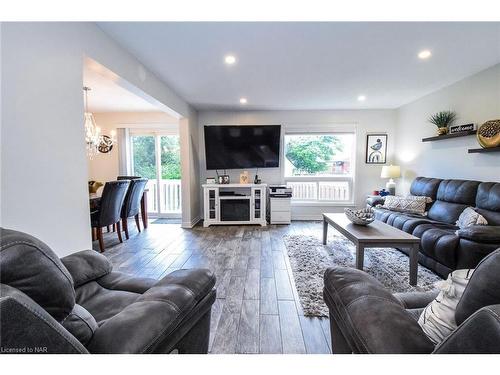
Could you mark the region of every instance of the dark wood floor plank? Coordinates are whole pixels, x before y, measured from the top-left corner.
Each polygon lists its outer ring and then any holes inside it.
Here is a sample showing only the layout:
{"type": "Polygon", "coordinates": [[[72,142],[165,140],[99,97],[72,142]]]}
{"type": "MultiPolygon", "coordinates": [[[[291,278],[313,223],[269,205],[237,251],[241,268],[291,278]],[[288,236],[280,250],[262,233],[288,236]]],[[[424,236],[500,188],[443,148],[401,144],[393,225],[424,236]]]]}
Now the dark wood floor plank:
{"type": "Polygon", "coordinates": [[[245,282],[243,299],[254,300],[258,300],[260,293],[260,269],[247,269],[247,276],[245,282]]]}
{"type": "Polygon", "coordinates": [[[301,354],[306,353],[306,350],[302,334],[302,332],[294,301],[278,301],[279,314],[283,353],[290,354],[301,354]]]}
{"type": "Polygon", "coordinates": [[[211,349],[211,353],[218,354],[231,354],[235,353],[238,328],[239,324],[240,314],[238,313],[231,313],[224,306],[217,328],[211,349]]]}
{"type": "MultiPolygon", "coordinates": [[[[246,226],[225,226],[205,228],[200,226],[190,229],[182,229],[179,225],[165,224],[152,224],[140,233],[135,230],[130,230],[130,239],[120,244],[114,232],[104,234],[106,249],[104,254],[114,266],[115,270],[141,277],[150,277],[158,279],[175,270],[182,268],[207,267],[216,274],[217,299],[212,308],[209,348],[210,353],[305,353],[329,353],[331,349],[328,319],[310,318],[304,317],[283,239],[283,235],[294,234],[321,237],[322,222],[292,222],[292,225],[246,226]]],[[[92,247],[98,249],[97,240],[92,247]]]]}
{"type": "Polygon", "coordinates": [[[259,352],[262,354],[281,354],[282,352],[281,335],[279,319],[279,315],[260,315],[260,337],[259,341],[260,343],[260,348],[259,352]]]}
{"type": "Polygon", "coordinates": [[[274,277],[276,282],[276,286],[277,296],[278,300],[294,300],[294,295],[291,286],[289,278],[288,271],[287,270],[275,269],[274,272],[274,277]]]}
{"type": "Polygon", "coordinates": [[[231,276],[231,277],[226,294],[225,303],[225,308],[231,313],[240,313],[243,299],[245,281],[245,277],[237,277],[231,276]]]}
{"type": "Polygon", "coordinates": [[[212,306],[210,326],[210,332],[211,332],[209,340],[209,351],[213,350],[212,349],[213,342],[215,338],[217,330],[218,324],[219,324],[223,309],[224,303],[224,299],[217,298],[213,305],[212,306]]]}
{"type": "Polygon", "coordinates": [[[320,318],[313,318],[309,317],[299,316],[301,326],[306,350],[308,354],[321,354],[330,353],[330,349],[326,340],[321,323],[320,318]]]}
{"type": "Polygon", "coordinates": [[[279,313],[278,308],[276,290],[275,282],[274,278],[262,278],[260,282],[260,314],[270,314],[274,315],[279,313]]]}
{"type": "Polygon", "coordinates": [[[243,300],[240,319],[239,323],[238,336],[236,348],[236,353],[259,353],[259,300],[243,300]]]}

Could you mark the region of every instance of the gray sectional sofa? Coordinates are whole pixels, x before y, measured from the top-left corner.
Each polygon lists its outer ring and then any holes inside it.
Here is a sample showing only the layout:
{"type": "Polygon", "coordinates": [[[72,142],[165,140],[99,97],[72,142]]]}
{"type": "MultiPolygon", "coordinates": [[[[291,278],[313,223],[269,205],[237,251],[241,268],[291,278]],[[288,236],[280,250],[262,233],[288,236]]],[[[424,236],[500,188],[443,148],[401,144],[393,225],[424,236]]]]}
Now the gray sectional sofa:
{"type": "MultiPolygon", "coordinates": [[[[429,205],[427,215],[423,216],[391,211],[380,207],[375,208],[376,219],[398,228],[421,239],[420,245],[419,262],[444,278],[454,269],[474,268],[482,259],[500,246],[500,183],[450,179],[446,180],[434,178],[418,177],[413,181],[410,190],[411,195],[426,196],[433,198],[433,202],[429,205]],[[474,226],[467,229],[459,229],[455,224],[463,210],[469,206],[474,207],[476,211],[485,217],[488,222],[489,226],[474,226]]],[[[370,198],[367,203],[375,207],[383,202],[378,199],[370,198]]]]}

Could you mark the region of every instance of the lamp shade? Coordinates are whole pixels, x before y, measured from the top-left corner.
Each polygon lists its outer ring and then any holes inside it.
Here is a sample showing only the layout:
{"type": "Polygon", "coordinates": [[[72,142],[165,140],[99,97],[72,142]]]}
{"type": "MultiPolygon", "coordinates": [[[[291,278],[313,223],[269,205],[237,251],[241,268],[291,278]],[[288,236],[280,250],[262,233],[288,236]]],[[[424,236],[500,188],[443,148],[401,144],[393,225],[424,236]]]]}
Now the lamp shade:
{"type": "Polygon", "coordinates": [[[382,169],[381,174],[381,178],[398,178],[401,176],[400,167],[401,166],[395,166],[392,165],[388,166],[383,166],[382,169]]]}

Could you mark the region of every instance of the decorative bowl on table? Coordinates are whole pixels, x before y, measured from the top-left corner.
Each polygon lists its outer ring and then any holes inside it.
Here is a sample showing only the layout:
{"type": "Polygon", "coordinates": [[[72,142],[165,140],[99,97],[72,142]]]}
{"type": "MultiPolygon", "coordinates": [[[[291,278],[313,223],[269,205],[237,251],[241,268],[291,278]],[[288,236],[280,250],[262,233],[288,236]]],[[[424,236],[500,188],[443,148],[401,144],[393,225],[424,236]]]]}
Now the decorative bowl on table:
{"type": "Polygon", "coordinates": [[[355,210],[349,208],[345,208],[344,210],[347,217],[353,224],[360,225],[367,225],[371,223],[375,220],[375,216],[374,212],[372,208],[367,208],[363,209],[355,210]]]}

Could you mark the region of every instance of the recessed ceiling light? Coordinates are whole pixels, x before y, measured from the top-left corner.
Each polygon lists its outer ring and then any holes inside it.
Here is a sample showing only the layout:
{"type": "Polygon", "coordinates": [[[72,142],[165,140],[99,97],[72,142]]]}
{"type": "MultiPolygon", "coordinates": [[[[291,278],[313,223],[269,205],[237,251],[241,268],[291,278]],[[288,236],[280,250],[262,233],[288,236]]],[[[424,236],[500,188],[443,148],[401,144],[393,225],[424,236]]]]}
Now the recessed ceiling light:
{"type": "Polygon", "coordinates": [[[224,59],[224,60],[227,65],[231,65],[235,64],[236,60],[236,57],[233,55],[226,55],[224,59]]]}
{"type": "Polygon", "coordinates": [[[428,59],[432,55],[431,51],[427,50],[423,50],[418,53],[418,57],[421,59],[428,59]]]}
{"type": "Polygon", "coordinates": [[[240,98],[240,104],[247,104],[247,99],[245,98],[240,98]]]}
{"type": "Polygon", "coordinates": [[[359,95],[357,99],[359,101],[364,101],[366,100],[366,96],[364,95],[359,95]]]}

